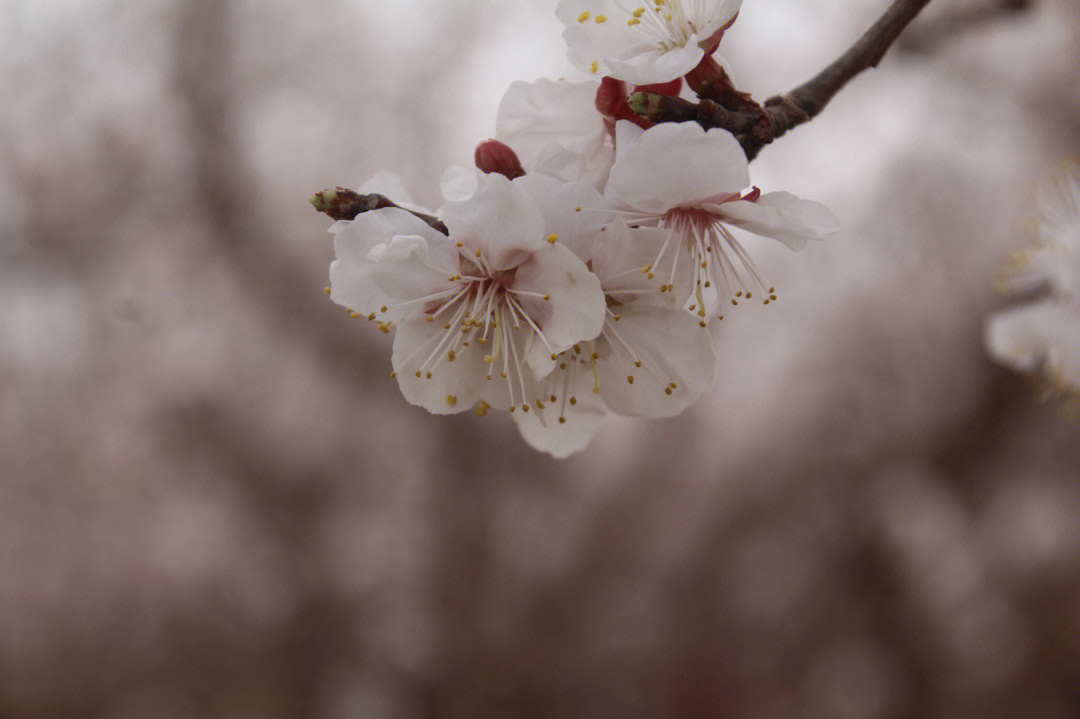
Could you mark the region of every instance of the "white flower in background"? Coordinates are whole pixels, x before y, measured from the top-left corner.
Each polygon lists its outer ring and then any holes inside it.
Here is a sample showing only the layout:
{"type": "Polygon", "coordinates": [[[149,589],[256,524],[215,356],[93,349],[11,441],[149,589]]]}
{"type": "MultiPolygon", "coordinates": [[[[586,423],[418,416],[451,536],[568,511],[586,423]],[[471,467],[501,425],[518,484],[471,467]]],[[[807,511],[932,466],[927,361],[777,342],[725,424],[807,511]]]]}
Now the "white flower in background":
{"type": "Polygon", "coordinates": [[[987,322],[985,334],[987,350],[995,360],[1018,371],[1038,373],[1048,382],[1050,391],[1080,397],[1080,173],[1072,172],[1039,193],[1037,204],[1041,215],[1038,243],[1034,248],[1013,255],[1003,289],[1011,292],[1026,293],[1042,289],[1048,293],[1043,299],[996,313],[987,322]]]}
{"type": "Polygon", "coordinates": [[[527,172],[545,174],[566,182],[585,181],[602,190],[615,156],[613,139],[605,125],[605,119],[596,108],[597,82],[556,81],[542,78],[533,83],[513,82],[499,104],[496,122],[496,138],[514,149],[527,172]]]}
{"type": "Polygon", "coordinates": [[[766,293],[766,303],[776,299],[775,291],[760,275],[747,251],[731,231],[731,226],[778,240],[792,249],[800,249],[810,239],[821,239],[840,230],[837,218],[824,206],[781,191],[762,195],[756,188],[744,195],[749,182],[748,161],[733,134],[719,129],[704,130],[696,123],[665,123],[644,131],[627,122],[617,123],[617,158],[611,172],[606,192],[619,203],[627,223],[656,226],[667,230],[666,240],[641,271],[660,280],[662,290],[692,295],[697,313],[704,321],[707,290],[729,297],[734,305],[744,296],[751,298],[755,289],[766,293]],[[688,285],[680,287],[678,277],[688,264],[691,271],[682,274],[688,285]]]}
{"type": "Polygon", "coordinates": [[[598,280],[577,257],[546,230],[544,219],[531,196],[499,174],[478,177],[477,190],[469,199],[447,203],[443,219],[450,233],[447,237],[404,209],[388,208],[365,213],[335,229],[335,259],[330,268],[331,299],[375,320],[387,331],[396,326],[393,357],[395,375],[406,399],[435,413],[451,414],[479,405],[480,413],[491,407],[528,410],[541,397],[535,384],[555,369],[557,355],[577,343],[595,338],[603,327],[604,301],[598,280]]]}
{"type": "Polygon", "coordinates": [[[663,83],[685,75],[697,66],[707,52],[714,51],[720,36],[738,14],[742,0],[562,0],[555,11],[566,27],[563,36],[568,45],[570,61],[587,72],[599,76],[608,75],[636,85],[663,83]]]}
{"type": "Polygon", "coordinates": [[[558,368],[540,384],[558,421],[544,423],[534,416],[515,413],[514,420],[530,445],[561,458],[585,448],[599,429],[608,409],[627,416],[654,418],[671,417],[685,410],[713,385],[716,359],[711,337],[698,326],[698,320],[682,308],[688,296],[663,291],[640,272],[642,262],[656,253],[667,237],[665,231],[655,228],[631,229],[618,221],[595,233],[597,218],[608,215],[599,194],[586,207],[565,202],[572,197],[582,198],[588,193],[558,186],[557,181],[541,176],[526,176],[515,183],[529,182],[531,193],[547,199],[545,215],[562,235],[577,239],[567,244],[599,278],[606,301],[606,316],[602,332],[593,340],[581,342],[558,357],[558,368]]]}

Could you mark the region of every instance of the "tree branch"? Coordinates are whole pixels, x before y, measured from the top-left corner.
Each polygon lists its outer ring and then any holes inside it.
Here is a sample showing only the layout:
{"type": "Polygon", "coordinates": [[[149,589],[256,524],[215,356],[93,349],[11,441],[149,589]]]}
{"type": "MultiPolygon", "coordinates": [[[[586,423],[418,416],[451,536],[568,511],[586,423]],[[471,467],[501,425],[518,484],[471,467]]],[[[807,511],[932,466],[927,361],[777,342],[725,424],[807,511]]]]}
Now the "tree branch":
{"type": "Polygon", "coordinates": [[[338,187],[332,190],[319,191],[308,200],[316,210],[327,215],[333,220],[352,220],[360,214],[378,209],[389,208],[403,209],[419,218],[434,229],[444,234],[449,234],[446,225],[436,217],[401,207],[388,198],[380,194],[361,194],[346,188],[338,187]]]}
{"type": "Polygon", "coordinates": [[[819,114],[836,93],[858,74],[871,67],[876,67],[893,43],[930,0],[895,0],[879,20],[841,57],[810,80],[785,94],[770,98],[758,107],[726,107],[711,100],[705,100],[699,103],[647,93],[635,93],[631,98],[631,108],[655,122],[684,121],[694,119],[707,128],[717,127],[729,130],[738,138],[749,159],[755,158],[761,148],[819,114]]]}

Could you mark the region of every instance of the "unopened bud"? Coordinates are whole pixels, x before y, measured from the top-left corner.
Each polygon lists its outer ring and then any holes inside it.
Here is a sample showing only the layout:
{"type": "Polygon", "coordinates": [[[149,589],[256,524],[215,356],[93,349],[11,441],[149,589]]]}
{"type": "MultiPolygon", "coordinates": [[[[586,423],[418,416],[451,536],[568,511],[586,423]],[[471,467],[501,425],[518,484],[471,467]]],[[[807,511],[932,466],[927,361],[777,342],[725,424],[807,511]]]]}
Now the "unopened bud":
{"type": "Polygon", "coordinates": [[[479,144],[475,152],[475,164],[483,172],[487,174],[499,173],[512,180],[526,174],[518,156],[510,147],[503,143],[493,139],[489,139],[479,144]]]}

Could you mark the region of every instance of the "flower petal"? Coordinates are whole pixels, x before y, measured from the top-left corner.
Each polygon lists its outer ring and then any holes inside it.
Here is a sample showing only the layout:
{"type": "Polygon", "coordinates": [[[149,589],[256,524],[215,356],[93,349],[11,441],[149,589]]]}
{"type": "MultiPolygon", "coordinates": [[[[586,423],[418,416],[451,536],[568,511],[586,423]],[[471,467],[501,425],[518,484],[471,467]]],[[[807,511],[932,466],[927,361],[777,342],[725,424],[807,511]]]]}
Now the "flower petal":
{"type": "Polygon", "coordinates": [[[609,322],[602,335],[609,346],[597,366],[602,395],[611,410],[623,415],[656,418],[673,416],[682,412],[713,386],[716,358],[710,334],[699,326],[697,319],[687,312],[646,305],[632,304],[620,309],[620,322],[609,322]],[[641,368],[635,366],[634,357],[643,364],[641,368]],[[626,347],[634,351],[632,357],[626,347]]]}
{"type": "Polygon", "coordinates": [[[665,50],[651,48],[645,52],[639,52],[624,62],[613,57],[606,60],[609,75],[634,85],[646,85],[664,83],[684,76],[696,67],[706,54],[697,41],[698,35],[694,35],[684,44],[665,50]]]}
{"type": "Polygon", "coordinates": [[[729,223],[750,232],[778,240],[794,250],[802,249],[808,240],[820,240],[841,230],[841,222],[826,206],[816,202],[802,199],[788,192],[774,192],[763,195],[755,201],[740,200],[719,205],[718,209],[729,223]]]}
{"type": "Polygon", "coordinates": [[[565,181],[585,181],[601,188],[614,159],[613,147],[602,116],[595,108],[597,83],[557,81],[542,78],[533,83],[513,82],[500,102],[496,124],[496,138],[514,149],[528,172],[541,172],[565,181]]]}
{"type": "MultiPolygon", "coordinates": [[[[692,292],[692,261],[684,251],[673,278],[668,272],[650,279],[644,268],[653,264],[667,241],[672,230],[657,228],[630,228],[620,220],[606,227],[592,247],[589,258],[591,270],[597,275],[609,303],[615,301],[620,303],[639,302],[679,309],[686,303],[692,292]],[[659,292],[660,284],[673,284],[675,291],[659,292]]],[[[684,240],[673,235],[664,254],[670,258],[676,251],[674,244],[684,240]]]]}
{"type": "Polygon", "coordinates": [[[557,371],[544,385],[544,392],[549,402],[544,410],[526,413],[518,411],[511,415],[522,436],[532,447],[561,459],[586,448],[601,428],[607,409],[601,397],[592,391],[593,381],[589,366],[572,359],[567,365],[567,369],[557,371]],[[569,402],[570,396],[575,398],[574,405],[569,402]]]}
{"type": "Polygon", "coordinates": [[[698,35],[703,38],[708,38],[730,22],[740,12],[742,0],[706,0],[698,5],[700,12],[696,13],[691,19],[698,30],[698,35]]]}
{"type": "Polygon", "coordinates": [[[591,246],[603,227],[612,220],[612,203],[602,197],[595,187],[585,182],[564,183],[543,175],[533,174],[515,179],[514,184],[522,188],[532,197],[545,220],[545,231],[548,235],[555,234],[559,242],[584,261],[588,260],[591,246]]]}
{"type": "Polygon", "coordinates": [[[708,199],[738,193],[749,185],[748,163],[740,144],[730,132],[718,129],[705,130],[695,122],[663,123],[647,130],[634,142],[624,149],[621,145],[609,179],[609,189],[621,200],[633,208],[646,212],[661,213],[676,207],[693,206],[708,199]]]}
{"type": "Polygon", "coordinates": [[[459,201],[466,200],[476,194],[478,183],[478,179],[481,174],[477,169],[460,166],[450,166],[444,172],[440,180],[440,189],[445,201],[459,201]]]}
{"type": "Polygon", "coordinates": [[[448,202],[444,209],[444,221],[450,231],[450,237],[456,242],[462,242],[469,251],[479,251],[486,266],[493,271],[508,270],[524,262],[531,254],[544,245],[544,220],[536,205],[524,190],[515,186],[505,176],[494,174],[482,174],[477,177],[477,191],[469,199],[448,202]]]}
{"type": "MultiPolygon", "coordinates": [[[[390,243],[395,236],[412,236],[427,244],[427,256],[431,263],[454,270],[458,265],[455,248],[451,246],[449,239],[409,212],[398,208],[387,208],[361,214],[348,223],[336,223],[333,228],[336,259],[330,266],[331,300],[364,314],[379,312],[382,306],[395,304],[411,297],[387,292],[387,286],[376,285],[371,274],[375,264],[370,256],[375,248],[390,243]]],[[[431,286],[417,297],[447,288],[449,273],[441,277],[431,277],[431,286]]],[[[391,320],[402,318],[391,313],[384,318],[391,320]]],[[[423,308],[414,308],[411,313],[421,312],[423,308]]]]}
{"type": "MultiPolygon", "coordinates": [[[[375,286],[387,296],[402,301],[416,300],[443,291],[450,291],[455,285],[450,278],[459,271],[459,255],[446,251],[442,253],[434,252],[426,239],[418,235],[397,235],[385,244],[378,245],[371,250],[368,257],[371,261],[370,276],[375,286]]],[[[413,314],[421,313],[424,308],[421,304],[413,314]]]]}
{"type": "Polygon", "coordinates": [[[596,338],[604,325],[605,303],[599,280],[588,269],[569,249],[560,245],[548,243],[517,268],[512,291],[532,293],[518,298],[532,319],[541,329],[556,354],[581,341],[596,338]],[[545,300],[535,295],[545,295],[550,298],[545,300]]]}
{"type": "Polygon", "coordinates": [[[1080,390],[1080,310],[1075,305],[1052,299],[998,312],[990,318],[985,328],[985,341],[988,353],[1000,363],[1022,372],[1045,371],[1051,379],[1080,390]]]}
{"type": "Polygon", "coordinates": [[[428,323],[420,318],[399,323],[394,340],[392,361],[399,386],[406,400],[435,414],[454,414],[469,410],[480,398],[481,383],[486,370],[481,351],[475,344],[456,350],[456,360],[448,361],[446,348],[439,349],[437,363],[432,358],[446,332],[439,323],[428,323]],[[427,378],[427,370],[431,370],[431,379],[427,378]],[[419,370],[421,377],[415,376],[419,370]]]}

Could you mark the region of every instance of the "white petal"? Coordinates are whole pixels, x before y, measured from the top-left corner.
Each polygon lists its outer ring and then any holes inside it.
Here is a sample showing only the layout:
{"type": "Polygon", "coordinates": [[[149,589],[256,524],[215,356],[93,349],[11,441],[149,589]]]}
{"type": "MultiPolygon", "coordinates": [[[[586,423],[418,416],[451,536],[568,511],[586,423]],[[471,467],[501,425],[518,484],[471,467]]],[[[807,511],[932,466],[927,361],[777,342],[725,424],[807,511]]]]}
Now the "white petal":
{"type": "Polygon", "coordinates": [[[473,196],[477,190],[479,176],[483,173],[476,169],[460,166],[450,166],[444,172],[440,180],[440,189],[445,201],[460,201],[465,200],[473,196]]]}
{"type": "MultiPolygon", "coordinates": [[[[682,308],[692,292],[692,261],[684,250],[673,280],[667,272],[650,279],[642,269],[654,263],[669,235],[669,230],[657,228],[629,228],[620,220],[606,227],[598,241],[594,243],[589,259],[591,269],[597,276],[606,295],[621,303],[638,302],[661,305],[674,309],[682,308]],[[670,282],[677,289],[672,292],[659,292],[659,286],[670,282]]],[[[664,255],[670,258],[675,254],[676,243],[685,242],[680,237],[672,237],[664,255]]]]}
{"type": "Polygon", "coordinates": [[[990,318],[985,329],[985,341],[988,352],[994,359],[1018,371],[1027,372],[1043,369],[1054,379],[1058,379],[1074,388],[1080,388],[1080,308],[1061,301],[1050,299],[997,313],[990,318]]]}
{"type": "MultiPolygon", "coordinates": [[[[392,238],[388,243],[376,246],[368,255],[371,262],[370,275],[374,284],[388,296],[403,301],[418,299],[453,288],[455,283],[450,279],[460,268],[458,255],[433,252],[427,240],[419,235],[400,235],[392,238]]],[[[417,311],[422,313],[424,306],[418,306],[417,311]]]]}
{"type": "MultiPolygon", "coordinates": [[[[331,300],[364,314],[378,312],[382,306],[394,304],[404,298],[395,294],[387,294],[384,289],[375,285],[370,272],[374,265],[370,255],[376,247],[390,243],[398,235],[419,237],[428,244],[428,253],[431,261],[443,266],[456,267],[456,252],[446,237],[409,212],[396,208],[386,208],[361,214],[349,223],[335,223],[334,247],[337,260],[330,265],[331,300]]],[[[385,319],[400,319],[389,314],[385,319]]],[[[448,276],[441,279],[444,286],[448,276]]]]}
{"type": "Polygon", "coordinates": [[[613,216],[611,202],[603,198],[595,187],[585,182],[574,182],[564,183],[543,175],[532,174],[515,179],[514,184],[522,188],[533,198],[545,221],[545,233],[557,235],[558,241],[584,261],[588,260],[592,244],[604,226],[610,222],[613,216]]]}
{"type": "Polygon", "coordinates": [[[708,38],[733,19],[740,10],[743,0],[707,0],[700,4],[701,11],[692,18],[694,24],[698,29],[698,35],[703,38],[708,38]]]}
{"type": "Polygon", "coordinates": [[[430,367],[432,376],[429,380],[424,370],[419,378],[415,374],[428,360],[447,331],[437,322],[429,323],[421,319],[407,321],[398,325],[394,340],[392,361],[399,386],[406,400],[435,414],[454,414],[469,410],[480,398],[481,382],[487,366],[483,361],[482,352],[475,344],[455,350],[457,357],[454,362],[447,361],[447,349],[439,350],[439,364],[430,367]]]}
{"type": "Polygon", "coordinates": [[[571,360],[566,370],[559,370],[544,384],[546,396],[556,396],[556,401],[547,403],[544,410],[526,413],[518,411],[511,415],[523,438],[533,447],[561,459],[586,448],[599,430],[607,413],[607,409],[601,397],[592,391],[593,382],[591,372],[588,366],[580,362],[571,360]],[[569,404],[569,396],[575,396],[575,404],[569,404]],[[561,416],[566,422],[559,422],[561,416]]]}
{"type": "Polygon", "coordinates": [[[476,193],[465,200],[449,202],[444,209],[444,221],[453,240],[463,242],[468,250],[481,252],[484,263],[491,270],[506,270],[517,266],[545,244],[544,221],[534,202],[521,188],[514,186],[506,177],[496,174],[483,174],[477,177],[478,185],[476,193]]]}
{"type": "Polygon", "coordinates": [[[581,341],[595,338],[602,330],[605,313],[605,302],[599,281],[571,251],[561,245],[545,243],[544,247],[518,267],[513,285],[514,290],[550,296],[548,300],[528,296],[520,298],[521,303],[557,353],[581,341]]]}
{"type": "Polygon", "coordinates": [[[615,157],[615,150],[612,144],[606,143],[593,155],[581,155],[554,144],[548,146],[541,152],[536,161],[536,172],[548,175],[564,181],[583,181],[602,191],[606,185],[609,172],[615,157]]]}
{"type": "Polygon", "coordinates": [[[660,124],[645,131],[636,142],[625,148],[619,147],[619,153],[610,175],[609,187],[619,199],[636,209],[648,212],[663,212],[676,207],[693,206],[710,198],[738,193],[749,184],[748,164],[742,148],[731,133],[718,129],[705,130],[695,122],[660,124]]]}
{"type": "Polygon", "coordinates": [[[400,175],[384,170],[380,170],[357,189],[360,194],[368,194],[375,193],[384,195],[398,204],[407,203],[412,203],[412,199],[406,190],[400,175]]]}
{"type": "Polygon", "coordinates": [[[687,74],[699,64],[705,53],[698,43],[696,34],[684,45],[679,45],[665,51],[658,48],[636,54],[625,61],[612,58],[605,61],[610,76],[634,85],[645,85],[668,82],[687,74]]]}
{"type": "Polygon", "coordinates": [[[595,109],[596,82],[573,83],[542,78],[534,83],[513,82],[500,102],[496,124],[496,138],[508,145],[517,153],[527,173],[541,172],[565,181],[582,180],[601,187],[613,160],[613,151],[603,116],[595,109]]]}
{"type": "Polygon", "coordinates": [[[743,200],[725,203],[719,206],[719,210],[731,224],[753,233],[775,239],[796,250],[802,248],[808,240],[820,240],[841,230],[841,222],[829,209],[820,203],[801,199],[787,192],[775,192],[762,195],[757,201],[753,202],[743,200]]]}
{"type": "Polygon", "coordinates": [[[716,358],[710,334],[700,327],[696,318],[683,311],[633,304],[620,309],[621,321],[608,324],[634,352],[643,367],[638,368],[619,342],[610,335],[610,330],[605,328],[604,336],[611,350],[603,355],[597,367],[602,395],[611,410],[624,415],[656,418],[673,416],[682,412],[713,386],[716,358]],[[670,395],[665,392],[671,383],[677,384],[670,395]],[[634,379],[632,384],[627,380],[631,375],[634,379]]]}

